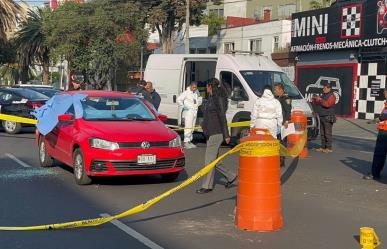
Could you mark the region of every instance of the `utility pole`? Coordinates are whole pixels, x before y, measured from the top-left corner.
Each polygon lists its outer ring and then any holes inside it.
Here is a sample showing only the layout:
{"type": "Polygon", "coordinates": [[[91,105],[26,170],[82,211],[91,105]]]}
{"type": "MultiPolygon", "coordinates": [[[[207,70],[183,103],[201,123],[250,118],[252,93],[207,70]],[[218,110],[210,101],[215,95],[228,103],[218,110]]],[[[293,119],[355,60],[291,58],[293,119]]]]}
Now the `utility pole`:
{"type": "Polygon", "coordinates": [[[186,0],[186,23],[185,40],[185,53],[188,54],[190,53],[189,33],[190,19],[190,0],[186,0]]]}
{"type": "Polygon", "coordinates": [[[142,44],[141,48],[140,63],[140,70],[141,80],[143,80],[143,59],[144,51],[144,47],[142,44]]]}

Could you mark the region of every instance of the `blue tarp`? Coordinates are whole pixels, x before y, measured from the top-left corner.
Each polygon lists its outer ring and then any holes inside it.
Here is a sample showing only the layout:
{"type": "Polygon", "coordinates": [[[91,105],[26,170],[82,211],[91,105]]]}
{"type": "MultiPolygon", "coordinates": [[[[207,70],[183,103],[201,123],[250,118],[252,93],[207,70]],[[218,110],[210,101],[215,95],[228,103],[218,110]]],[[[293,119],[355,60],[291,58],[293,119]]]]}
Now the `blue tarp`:
{"type": "Polygon", "coordinates": [[[45,135],[52,131],[58,123],[58,116],[66,113],[73,104],[76,118],[82,118],[83,114],[83,108],[82,110],[81,100],[84,100],[87,96],[83,94],[76,94],[72,95],[68,94],[62,94],[60,95],[54,95],[51,99],[47,101],[45,105],[41,107],[36,109],[32,114],[34,116],[38,119],[37,127],[41,134],[45,135]]]}

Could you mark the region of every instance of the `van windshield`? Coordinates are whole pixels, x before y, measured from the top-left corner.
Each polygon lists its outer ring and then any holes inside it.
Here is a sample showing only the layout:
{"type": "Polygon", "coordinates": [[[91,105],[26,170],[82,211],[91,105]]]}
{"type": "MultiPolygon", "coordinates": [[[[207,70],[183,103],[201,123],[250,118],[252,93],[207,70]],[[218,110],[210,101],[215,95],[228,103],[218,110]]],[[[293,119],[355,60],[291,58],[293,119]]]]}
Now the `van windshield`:
{"type": "Polygon", "coordinates": [[[264,86],[269,85],[273,87],[275,83],[279,83],[283,84],[286,93],[293,99],[302,99],[302,96],[297,88],[293,83],[286,75],[286,74],[282,72],[268,71],[240,71],[241,74],[250,87],[257,96],[261,96],[263,92],[264,86]]]}

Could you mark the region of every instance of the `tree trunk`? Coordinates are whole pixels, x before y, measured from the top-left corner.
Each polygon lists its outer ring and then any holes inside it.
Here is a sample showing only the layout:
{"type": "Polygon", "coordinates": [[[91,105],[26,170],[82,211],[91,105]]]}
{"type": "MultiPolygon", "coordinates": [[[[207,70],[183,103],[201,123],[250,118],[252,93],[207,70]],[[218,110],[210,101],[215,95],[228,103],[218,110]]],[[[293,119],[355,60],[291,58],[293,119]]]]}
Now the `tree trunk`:
{"type": "Polygon", "coordinates": [[[27,66],[22,66],[21,68],[21,72],[20,79],[23,84],[27,83],[27,82],[29,78],[28,71],[29,71],[29,67],[27,66]]]}
{"type": "Polygon", "coordinates": [[[49,69],[49,57],[47,56],[46,55],[43,59],[42,63],[43,69],[43,83],[44,85],[48,85],[49,83],[49,78],[50,74],[49,69]]]}

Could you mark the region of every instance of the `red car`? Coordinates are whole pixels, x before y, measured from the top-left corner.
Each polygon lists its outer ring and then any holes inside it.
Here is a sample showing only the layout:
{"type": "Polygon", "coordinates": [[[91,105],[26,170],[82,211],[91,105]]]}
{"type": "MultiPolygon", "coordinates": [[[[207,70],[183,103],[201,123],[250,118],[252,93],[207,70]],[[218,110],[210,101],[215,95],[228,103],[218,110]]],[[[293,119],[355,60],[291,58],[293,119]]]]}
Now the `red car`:
{"type": "Polygon", "coordinates": [[[185,157],[180,138],[178,134],[165,126],[163,122],[168,118],[163,115],[159,115],[150,104],[141,98],[125,93],[101,91],[82,91],[78,92],[87,96],[81,103],[82,107],[83,117],[75,119],[73,105],[67,113],[59,116],[59,123],[51,132],[44,136],[37,131],[37,140],[39,148],[39,157],[41,166],[45,167],[52,166],[54,158],[74,168],[74,176],[77,183],[82,185],[91,183],[91,177],[98,176],[110,176],[160,174],[165,180],[174,181],[184,169],[185,163],[185,157]]]}

